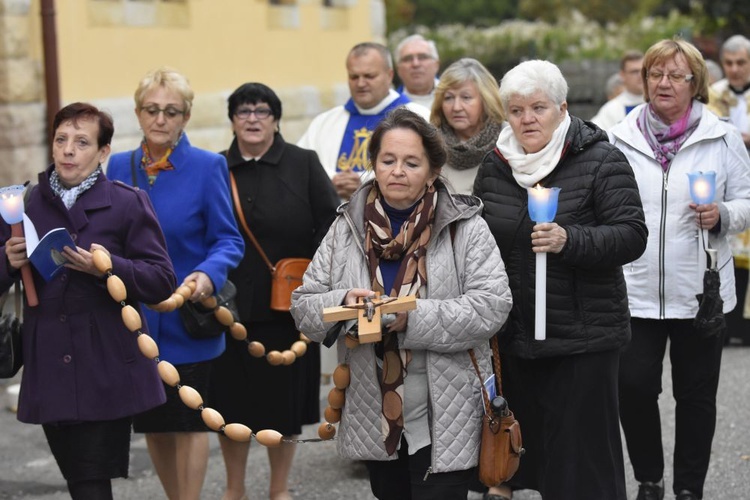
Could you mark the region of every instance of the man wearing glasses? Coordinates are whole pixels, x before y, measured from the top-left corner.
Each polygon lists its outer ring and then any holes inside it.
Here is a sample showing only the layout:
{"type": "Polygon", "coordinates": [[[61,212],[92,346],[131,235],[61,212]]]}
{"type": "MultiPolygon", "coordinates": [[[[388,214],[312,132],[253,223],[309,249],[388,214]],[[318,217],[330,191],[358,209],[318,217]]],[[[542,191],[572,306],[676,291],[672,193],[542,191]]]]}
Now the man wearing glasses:
{"type": "Polygon", "coordinates": [[[416,34],[408,37],[401,41],[396,49],[397,73],[399,78],[402,82],[402,86],[397,90],[408,97],[411,101],[431,109],[434,98],[434,92],[438,82],[436,76],[440,65],[437,49],[434,42],[426,39],[420,35],[416,34]]]}
{"type": "Polygon", "coordinates": [[[357,45],[350,50],[346,62],[350,99],[342,106],[338,106],[315,117],[297,145],[303,148],[315,150],[321,163],[330,177],[341,200],[348,200],[361,183],[360,177],[367,172],[367,148],[372,132],[381,120],[392,110],[403,105],[429,120],[429,110],[423,106],[413,103],[405,96],[392,89],[393,67],[391,55],[386,47],[378,43],[366,42],[357,45]]]}
{"type": "Polygon", "coordinates": [[[623,120],[628,113],[635,107],[644,102],[643,95],[643,81],[641,72],[643,57],[643,53],[636,51],[627,51],[621,59],[619,74],[623,82],[624,87],[624,91],[603,105],[591,121],[606,131],[616,124],[623,120]]]}

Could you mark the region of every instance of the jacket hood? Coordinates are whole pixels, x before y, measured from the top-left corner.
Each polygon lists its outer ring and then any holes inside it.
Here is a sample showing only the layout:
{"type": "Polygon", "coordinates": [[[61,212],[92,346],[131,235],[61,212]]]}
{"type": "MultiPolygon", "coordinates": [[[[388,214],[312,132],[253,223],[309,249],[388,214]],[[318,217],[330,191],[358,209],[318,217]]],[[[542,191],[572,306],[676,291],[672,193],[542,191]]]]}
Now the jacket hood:
{"type": "Polygon", "coordinates": [[[576,154],[585,149],[598,142],[608,142],[608,134],[593,123],[588,121],[584,121],[577,117],[571,115],[571,124],[565,139],[566,147],[566,152],[576,154]]]}

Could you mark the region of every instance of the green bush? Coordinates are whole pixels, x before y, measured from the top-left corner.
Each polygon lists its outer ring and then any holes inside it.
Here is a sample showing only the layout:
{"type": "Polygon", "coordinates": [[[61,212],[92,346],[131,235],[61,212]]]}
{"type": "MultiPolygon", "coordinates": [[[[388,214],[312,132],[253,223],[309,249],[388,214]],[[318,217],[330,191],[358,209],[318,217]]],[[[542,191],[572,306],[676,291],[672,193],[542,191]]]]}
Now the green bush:
{"type": "Polygon", "coordinates": [[[665,17],[652,17],[642,18],[634,15],[620,25],[608,24],[603,26],[595,21],[587,19],[576,10],[553,24],[539,21],[534,22],[519,20],[506,21],[496,26],[484,28],[468,27],[456,24],[440,26],[432,29],[422,26],[401,29],[389,34],[389,44],[393,50],[401,39],[413,33],[418,33],[429,39],[434,40],[440,53],[442,68],[462,57],[472,57],[478,59],[495,74],[502,74],[522,60],[538,58],[557,62],[591,59],[604,60],[618,60],[626,49],[645,50],[658,40],[680,36],[688,40],[697,33],[701,20],[691,16],[681,15],[674,11],[665,17]]]}

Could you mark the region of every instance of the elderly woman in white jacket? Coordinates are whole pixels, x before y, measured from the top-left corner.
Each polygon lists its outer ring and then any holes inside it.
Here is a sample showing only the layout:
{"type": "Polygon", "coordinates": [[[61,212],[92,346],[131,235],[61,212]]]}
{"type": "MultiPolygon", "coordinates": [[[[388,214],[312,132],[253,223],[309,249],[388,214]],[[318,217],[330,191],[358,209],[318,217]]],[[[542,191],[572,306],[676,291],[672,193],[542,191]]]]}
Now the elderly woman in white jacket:
{"type": "Polygon", "coordinates": [[[717,250],[724,312],[732,311],[736,304],[732,258],[726,235],[746,230],[750,224],[750,159],[737,131],[711,113],[704,105],[708,99],[708,76],[704,59],[695,47],[683,40],[664,40],[652,46],[645,55],[642,72],[646,101],[610,131],[610,139],[628,158],[639,186],[649,233],[646,252],[625,269],[631,315],[632,339],[620,358],[620,417],[636,479],[640,482],[639,499],[662,499],[664,494],[663,474],[664,464],[658,401],[661,385],[662,362],[669,338],[673,391],[676,402],[676,435],[673,488],[678,500],[701,499],[708,466],[716,419],[716,394],[719,380],[723,335],[707,336],[692,326],[699,305],[695,295],[702,293],[707,247],[717,250]],[[716,171],[716,195],[713,203],[695,205],[690,196],[688,173],[711,170],[716,171]]]}
{"type": "Polygon", "coordinates": [[[491,373],[488,339],[502,327],[512,305],[504,266],[493,238],[481,216],[481,203],[477,198],[450,195],[438,176],[446,158],[444,144],[436,129],[414,113],[401,107],[393,112],[375,129],[368,150],[376,179],[363,185],[341,211],[306,272],[303,285],[293,293],[292,313],[300,330],[315,341],[323,341],[332,324],[323,322],[323,308],[355,303],[359,297],[384,294],[392,296],[417,295],[417,310],[397,314],[395,320],[384,328],[383,341],[348,347],[342,334],[338,340],[339,359],[348,363],[351,376],[338,434],[338,452],[345,457],[366,461],[374,495],[379,498],[466,499],[471,468],[477,464],[483,410],[480,380],[472,365],[468,350],[473,349],[484,378],[491,373]]]}

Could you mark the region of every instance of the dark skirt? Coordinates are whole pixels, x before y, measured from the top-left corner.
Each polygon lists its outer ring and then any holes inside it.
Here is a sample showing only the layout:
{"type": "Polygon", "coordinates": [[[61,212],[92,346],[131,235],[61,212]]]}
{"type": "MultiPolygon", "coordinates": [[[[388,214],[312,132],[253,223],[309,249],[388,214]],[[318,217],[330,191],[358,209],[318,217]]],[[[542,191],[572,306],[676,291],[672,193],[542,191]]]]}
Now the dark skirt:
{"type": "MultiPolygon", "coordinates": [[[[177,388],[164,384],[167,400],[164,404],[137,415],[133,419],[134,432],[143,433],[184,432],[209,432],[201,417],[201,412],[190,408],[184,404],[179,396],[177,388]]],[[[190,386],[200,394],[205,404],[208,393],[209,382],[211,375],[211,361],[190,364],[176,365],[180,378],[180,384],[190,386]]]]}
{"type": "MultiPolygon", "coordinates": [[[[248,353],[246,342],[235,340],[228,335],[226,352],[214,360],[209,395],[209,405],[221,413],[227,423],[241,423],[251,428],[254,432],[265,429],[274,429],[286,436],[301,434],[303,425],[320,422],[320,352],[318,343],[308,344],[306,353],[289,366],[271,366],[265,358],[254,358],[248,353]]],[[[262,342],[267,351],[289,349],[294,341],[299,340],[299,334],[290,313],[273,313],[274,320],[267,322],[247,323],[248,339],[262,342]]]]}
{"type": "Polygon", "coordinates": [[[118,420],[87,422],[68,424],[44,424],[43,428],[52,453],[64,478],[71,483],[83,481],[104,480],[120,477],[128,478],[131,425],[131,417],[125,417],[118,420]]]}

